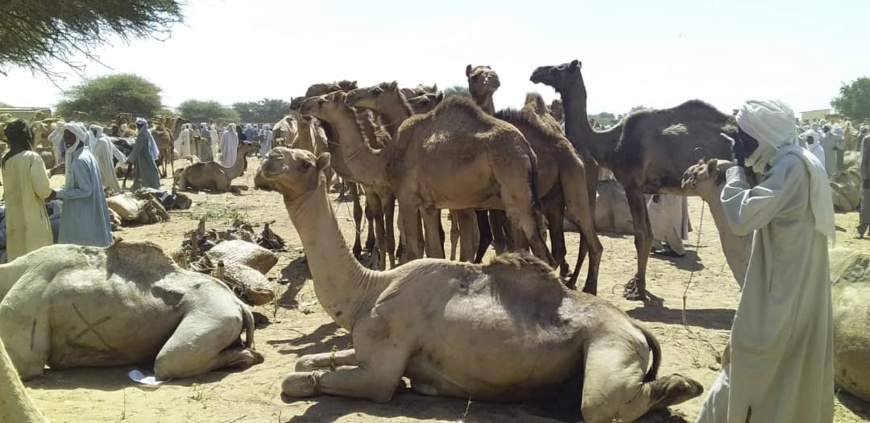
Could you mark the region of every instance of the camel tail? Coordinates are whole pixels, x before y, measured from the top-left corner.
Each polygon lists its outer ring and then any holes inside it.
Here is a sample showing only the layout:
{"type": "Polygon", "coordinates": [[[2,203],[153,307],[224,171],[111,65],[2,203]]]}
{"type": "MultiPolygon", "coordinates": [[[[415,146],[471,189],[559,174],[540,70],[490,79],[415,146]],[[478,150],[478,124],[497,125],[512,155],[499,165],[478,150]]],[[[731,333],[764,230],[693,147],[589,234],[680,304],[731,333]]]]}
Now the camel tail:
{"type": "Polygon", "coordinates": [[[653,334],[645,328],[635,323],[634,326],[642,332],[648,344],[653,356],[652,366],[646,374],[643,380],[644,383],[652,382],[657,378],[657,374],[661,363],[661,346],[653,334]]]}
{"type": "Polygon", "coordinates": [[[253,348],[254,342],[254,333],[255,327],[254,318],[252,313],[248,307],[241,303],[240,307],[242,312],[243,322],[246,334],[245,343],[245,348],[253,348]]]}

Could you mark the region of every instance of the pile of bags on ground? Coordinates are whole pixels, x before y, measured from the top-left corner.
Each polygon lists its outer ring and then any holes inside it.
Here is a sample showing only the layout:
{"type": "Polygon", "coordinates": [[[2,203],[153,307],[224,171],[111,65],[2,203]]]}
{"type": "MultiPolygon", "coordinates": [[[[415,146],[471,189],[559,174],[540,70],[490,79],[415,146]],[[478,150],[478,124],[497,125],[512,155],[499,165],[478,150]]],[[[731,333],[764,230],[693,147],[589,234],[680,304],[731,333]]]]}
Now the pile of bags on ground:
{"type": "Polygon", "coordinates": [[[205,230],[205,220],[200,220],[197,229],[187,232],[180,251],[173,254],[173,258],[180,267],[210,275],[222,281],[230,288],[246,303],[253,306],[268,304],[275,299],[275,285],[265,276],[278,262],[277,251],[286,251],[285,242],[265,224],[259,235],[255,235],[251,224],[237,220],[232,222],[223,230],[205,230]]]}
{"type": "Polygon", "coordinates": [[[861,198],[862,180],[860,172],[860,167],[861,157],[860,153],[853,151],[847,151],[844,155],[844,164],[842,172],[830,181],[834,206],[837,212],[850,212],[858,210],[861,198]]]}

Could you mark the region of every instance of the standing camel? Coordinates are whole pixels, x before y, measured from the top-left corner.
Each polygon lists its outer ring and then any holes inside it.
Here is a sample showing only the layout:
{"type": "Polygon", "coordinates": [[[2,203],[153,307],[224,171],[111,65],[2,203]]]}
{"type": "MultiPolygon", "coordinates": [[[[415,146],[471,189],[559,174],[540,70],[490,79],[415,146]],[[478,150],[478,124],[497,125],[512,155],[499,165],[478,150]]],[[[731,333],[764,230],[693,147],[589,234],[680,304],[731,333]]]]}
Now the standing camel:
{"type": "MultiPolygon", "coordinates": [[[[282,384],[282,394],[295,398],[327,394],[388,403],[403,375],[411,380],[411,389],[423,395],[495,401],[521,401],[535,398],[566,399],[587,423],[634,422],[649,410],[660,409],[697,397],[704,390],[696,381],[680,375],[656,376],[661,363],[661,349],[656,337],[606,300],[562,288],[557,276],[542,262],[525,253],[502,255],[485,266],[428,259],[418,260],[388,271],[374,272],[359,265],[349,253],[331,207],[322,170],[329,166],[329,154],[316,157],[309,151],[273,148],[263,165],[264,175],[275,183],[307,253],[318,301],[338,325],[352,331],[354,349],[300,357],[282,384]]],[[[452,106],[449,98],[439,108],[452,106]]]]}
{"type": "Polygon", "coordinates": [[[623,295],[628,300],[646,300],[646,267],[653,240],[644,194],[686,195],[681,187],[681,179],[684,171],[696,163],[699,155],[709,158],[730,159],[730,145],[719,133],[736,136],[736,125],[734,118],[699,100],[693,100],[669,109],[639,111],[630,115],[617,125],[603,132],[594,131],[589,124],[587,113],[587,94],[581,71],[581,63],[575,60],[558,66],[541,66],[534,70],[530,78],[532,82],[545,84],[555,89],[561,96],[565,111],[565,125],[568,138],[584,159],[588,156],[594,160],[585,160],[588,186],[593,198],[597,187],[598,164],[609,169],[625,189],[635,231],[635,244],[637,255],[637,272],[626,286],[623,295]]]}
{"type": "MultiPolygon", "coordinates": [[[[469,99],[455,95],[444,101],[433,112],[406,118],[398,130],[398,138],[380,150],[374,150],[357,137],[341,141],[341,150],[356,177],[365,183],[389,185],[398,200],[400,227],[407,245],[404,251],[407,259],[422,258],[422,253],[417,247],[423,238],[416,223],[416,212],[420,209],[427,235],[438,233],[440,218],[439,209],[504,209],[523,231],[536,256],[555,264],[543,238],[539,196],[537,192],[537,159],[523,135],[513,126],[487,115],[469,99]]],[[[305,100],[302,109],[310,111],[316,108],[331,107],[349,116],[354,112],[344,104],[347,96],[343,91],[305,100]]],[[[425,242],[428,257],[444,258],[443,244],[438,236],[427,236],[425,242]]],[[[410,107],[405,102],[404,109],[407,116],[412,114],[410,107]]],[[[460,222],[460,228],[474,223],[460,222]]]]}

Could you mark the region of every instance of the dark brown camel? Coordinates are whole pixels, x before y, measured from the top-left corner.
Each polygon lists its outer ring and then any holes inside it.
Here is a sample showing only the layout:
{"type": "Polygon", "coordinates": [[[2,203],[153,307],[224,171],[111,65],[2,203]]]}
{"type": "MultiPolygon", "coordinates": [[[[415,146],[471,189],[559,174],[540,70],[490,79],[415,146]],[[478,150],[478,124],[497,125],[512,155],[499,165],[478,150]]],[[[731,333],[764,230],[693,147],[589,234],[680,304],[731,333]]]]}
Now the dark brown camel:
{"type": "Polygon", "coordinates": [[[596,163],[610,170],[625,189],[635,229],[635,243],[637,254],[637,273],[625,287],[624,297],[633,300],[646,300],[646,266],[653,239],[644,194],[662,194],[685,195],[681,187],[681,178],[686,169],[696,164],[699,157],[730,159],[730,145],[718,134],[725,133],[736,137],[736,126],[734,118],[699,100],[688,101],[673,108],[641,111],[632,114],[613,127],[603,132],[596,132],[590,127],[587,116],[587,93],[581,72],[581,62],[574,61],[556,66],[542,66],[535,69],[530,78],[532,82],[545,84],[555,89],[561,96],[565,111],[565,124],[567,136],[583,158],[590,155],[596,162],[586,161],[587,182],[591,187],[589,193],[596,193],[598,167],[596,163]]]}

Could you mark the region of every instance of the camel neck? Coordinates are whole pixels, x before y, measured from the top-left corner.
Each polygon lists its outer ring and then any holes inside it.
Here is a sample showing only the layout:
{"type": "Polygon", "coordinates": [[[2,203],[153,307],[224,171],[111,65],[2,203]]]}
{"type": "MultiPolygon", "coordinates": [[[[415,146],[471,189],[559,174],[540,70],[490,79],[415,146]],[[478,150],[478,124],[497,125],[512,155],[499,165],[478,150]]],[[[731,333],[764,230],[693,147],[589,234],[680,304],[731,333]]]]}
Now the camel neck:
{"type": "Polygon", "coordinates": [[[303,119],[299,119],[297,126],[297,135],[298,139],[296,148],[303,149],[309,151],[314,151],[314,143],[312,133],[311,123],[303,119]]]}
{"type": "Polygon", "coordinates": [[[611,141],[618,141],[618,134],[615,140],[611,139],[614,133],[618,133],[615,126],[608,131],[597,132],[592,129],[588,120],[585,88],[574,93],[562,93],[562,99],[565,116],[565,133],[570,142],[579,150],[584,149],[600,164],[609,168],[606,154],[608,147],[612,146],[611,141]]]}
{"type": "Polygon", "coordinates": [[[483,111],[490,115],[494,115],[495,113],[494,101],[492,96],[488,95],[481,98],[473,98],[478,105],[483,111]]]}
{"type": "Polygon", "coordinates": [[[237,155],[236,160],[232,167],[228,169],[227,173],[227,177],[231,180],[236,178],[242,175],[246,166],[247,158],[247,148],[237,150],[237,155]]]}
{"type": "Polygon", "coordinates": [[[2,340],[0,340],[0,409],[4,415],[3,421],[30,423],[41,423],[46,421],[29,396],[18,375],[6,351],[2,340]]]}
{"type": "Polygon", "coordinates": [[[410,108],[401,97],[397,96],[396,100],[388,102],[379,112],[388,122],[386,126],[392,138],[395,139],[398,127],[407,119],[412,115],[410,108]]]}
{"type": "Polygon", "coordinates": [[[350,107],[343,107],[323,118],[334,125],[339,134],[340,146],[345,164],[358,183],[373,185],[383,185],[387,183],[386,172],[386,162],[380,150],[376,151],[366,144],[354,112],[350,107]]]}
{"type": "Polygon", "coordinates": [[[382,274],[366,269],[353,257],[341,233],[327,195],[325,178],[321,175],[318,188],[293,201],[285,197],[285,206],[302,242],[313,279],[315,293],[321,305],[337,324],[346,329],[351,330],[361,313],[367,313],[388,284],[382,274]]]}

